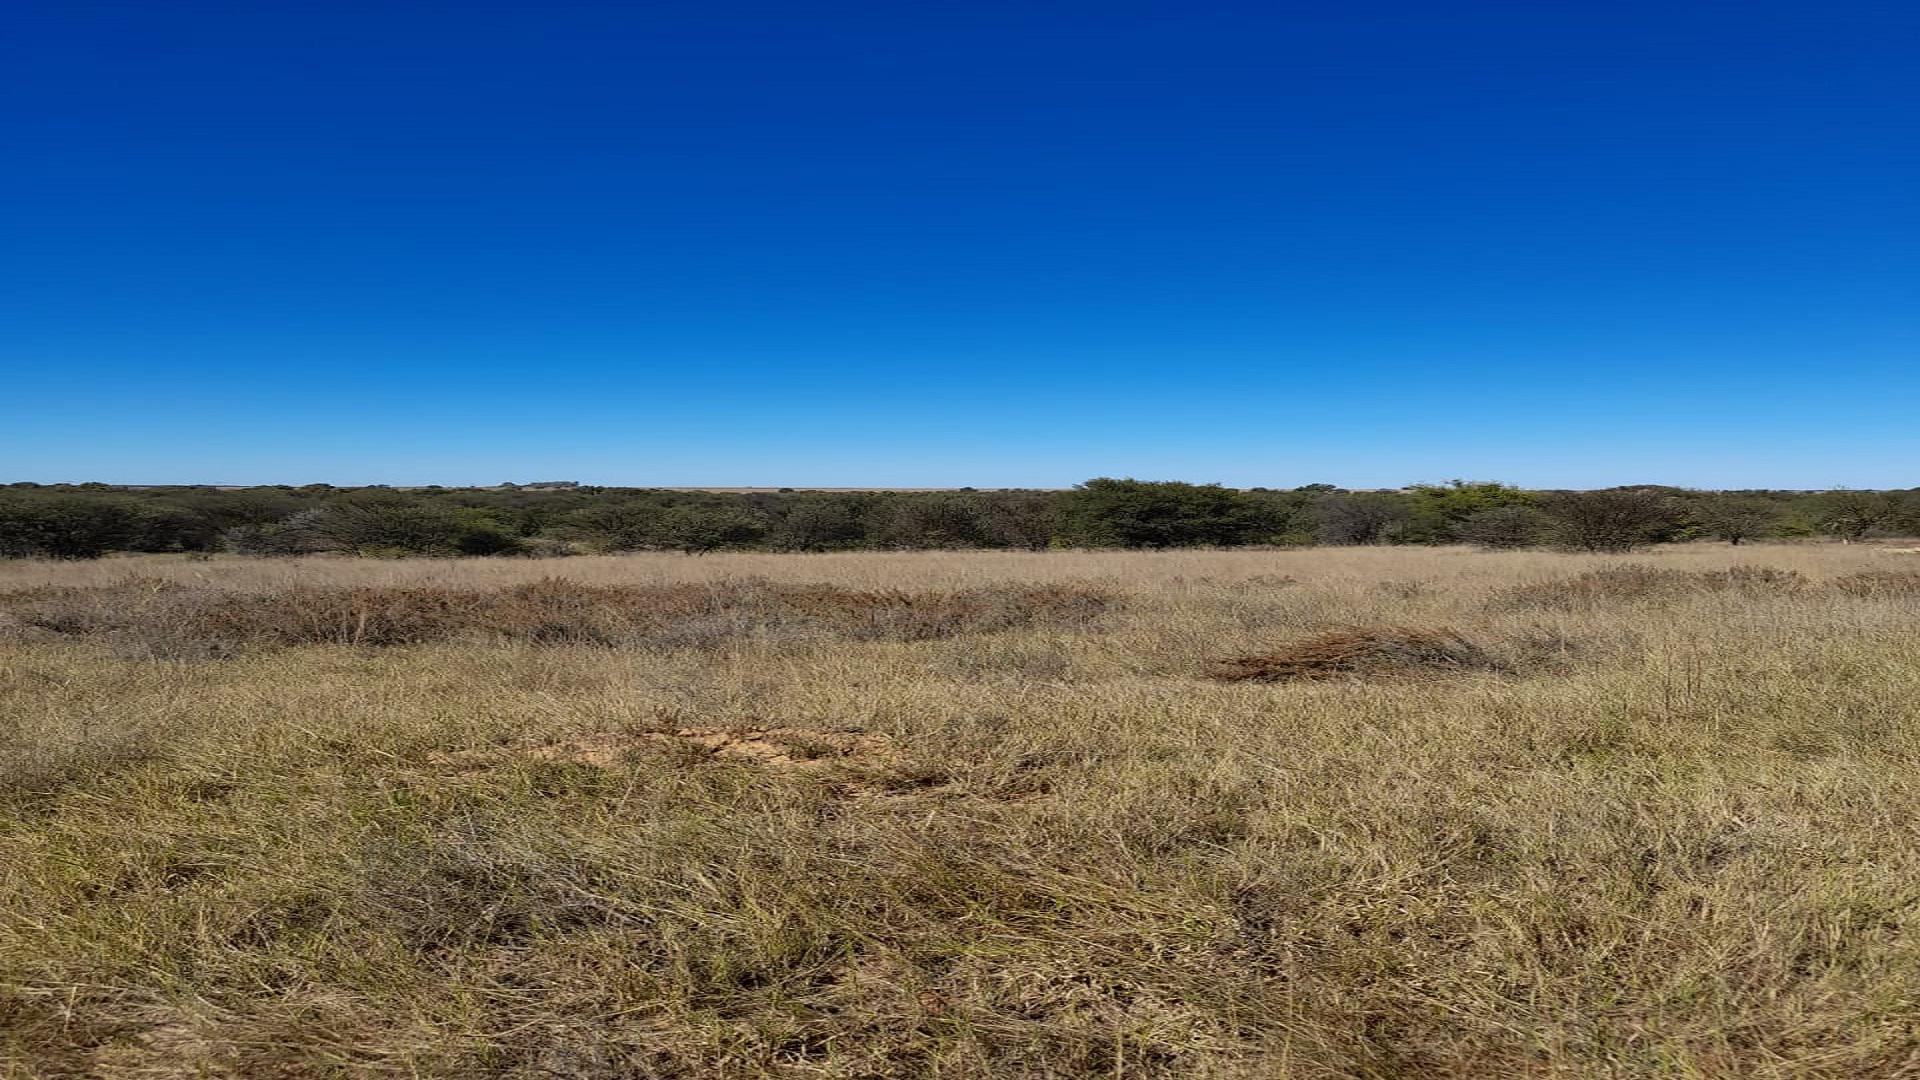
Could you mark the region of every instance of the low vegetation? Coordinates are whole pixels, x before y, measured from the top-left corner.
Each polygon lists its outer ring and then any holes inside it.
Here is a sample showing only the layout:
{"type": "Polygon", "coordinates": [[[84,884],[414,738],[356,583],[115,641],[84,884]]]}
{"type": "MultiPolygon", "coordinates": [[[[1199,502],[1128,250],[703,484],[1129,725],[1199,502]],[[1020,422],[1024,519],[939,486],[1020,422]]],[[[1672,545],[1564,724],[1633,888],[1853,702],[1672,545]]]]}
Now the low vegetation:
{"type": "Polygon", "coordinates": [[[717,492],[586,487],[563,483],[489,488],[155,487],[14,484],[0,489],[0,556],[88,559],[114,552],[228,553],[270,558],[325,553],[365,556],[545,556],[661,550],[695,553],[752,550],[803,552],[909,550],[1469,544],[1494,551],[1542,547],[1609,553],[1693,539],[1726,542],[1824,537],[1851,541],[1920,533],[1920,491],[1704,492],[1649,485],[1594,491],[1529,491],[1497,483],[1455,481],[1386,491],[1351,491],[1324,484],[1278,489],[1098,478],[1067,491],[717,492]]]}
{"type": "Polygon", "coordinates": [[[1213,677],[1228,681],[1284,682],[1358,675],[1384,675],[1430,672],[1498,671],[1506,667],[1481,646],[1455,630],[1400,626],[1326,631],[1289,644],[1273,652],[1224,659],[1216,663],[1213,677]]]}
{"type": "MultiPolygon", "coordinates": [[[[1807,576],[1796,570],[1745,564],[1711,570],[1682,570],[1641,563],[1621,563],[1601,567],[1562,579],[1527,583],[1500,590],[1497,600],[1515,606],[1570,610],[1618,602],[1668,599],[1693,593],[1734,592],[1757,594],[1794,594],[1807,587],[1807,576]]],[[[1847,591],[1854,574],[1833,583],[1834,588],[1847,591]]]]}
{"type": "Polygon", "coordinates": [[[1920,555],[1855,544],[1662,545],[1635,557],[1393,545],[1307,550],[586,555],[566,560],[132,557],[0,562],[0,1077],[1391,1077],[1585,1076],[1900,1077],[1920,1062],[1920,782],[1920,555]]]}
{"type": "Polygon", "coordinates": [[[101,586],[56,586],[0,593],[0,633],[33,640],[51,637],[94,637],[155,656],[230,655],[247,648],[307,645],[390,646],[469,640],[561,645],[714,647],[743,638],[913,640],[1002,631],[1024,626],[1084,626],[1118,601],[1113,591],[1083,584],[1010,584],[954,590],[854,589],[753,579],[637,585],[592,585],[550,578],[485,590],[433,586],[341,587],[292,586],[263,594],[191,588],[163,579],[132,578],[101,586]]]}

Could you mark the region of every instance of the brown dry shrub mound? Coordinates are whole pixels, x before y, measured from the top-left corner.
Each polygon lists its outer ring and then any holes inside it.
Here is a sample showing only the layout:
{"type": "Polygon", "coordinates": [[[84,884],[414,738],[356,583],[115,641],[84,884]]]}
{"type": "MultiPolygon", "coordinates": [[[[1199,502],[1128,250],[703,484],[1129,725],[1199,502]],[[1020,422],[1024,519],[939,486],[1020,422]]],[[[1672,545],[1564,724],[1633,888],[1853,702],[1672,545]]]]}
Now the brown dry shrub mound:
{"type": "Polygon", "coordinates": [[[1706,571],[1697,574],[1696,579],[1704,591],[1740,591],[1752,593],[1794,594],[1804,590],[1809,582],[1800,571],[1755,565],[1739,565],[1724,570],[1706,571]]]}
{"type": "Polygon", "coordinates": [[[1848,596],[1867,598],[1920,597],[1920,571],[1908,570],[1876,570],[1859,572],[1835,579],[1831,584],[1834,589],[1848,596]]]}
{"type": "Polygon", "coordinates": [[[1325,632],[1293,642],[1272,652],[1215,661],[1210,676],[1225,681],[1287,682],[1323,679],[1345,675],[1387,676],[1426,673],[1509,670],[1508,665],[1468,638],[1451,629],[1396,626],[1346,629],[1325,632]]]}
{"type": "Polygon", "coordinates": [[[124,650],[156,655],[222,655],[250,647],[318,644],[382,646],[478,639],[537,643],[709,647],[752,636],[865,640],[922,640],[1035,626],[1086,627],[1121,602],[1116,592],[1089,584],[1001,585],[958,590],[851,590],[822,584],[781,584],[762,580],[606,586],[548,579],[496,590],[465,590],[436,587],[290,587],[267,593],[236,593],[137,580],[99,587],[45,588],[0,594],[0,631],[105,638],[124,650]]]}
{"type": "Polygon", "coordinates": [[[1569,578],[1515,585],[1495,594],[1494,605],[1504,607],[1574,610],[1616,602],[1661,600],[1702,593],[1736,592],[1754,595],[1790,595],[1804,590],[1808,580],[1798,571],[1744,564],[1723,570],[1691,571],[1658,567],[1641,563],[1627,563],[1593,569],[1569,578]]]}

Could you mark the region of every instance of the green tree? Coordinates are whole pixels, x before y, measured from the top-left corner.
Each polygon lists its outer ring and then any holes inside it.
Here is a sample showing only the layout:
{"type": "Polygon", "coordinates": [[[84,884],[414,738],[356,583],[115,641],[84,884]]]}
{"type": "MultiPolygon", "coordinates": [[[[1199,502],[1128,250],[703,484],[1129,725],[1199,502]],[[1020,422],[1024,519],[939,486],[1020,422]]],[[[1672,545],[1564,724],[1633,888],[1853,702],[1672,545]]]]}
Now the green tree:
{"type": "Polygon", "coordinates": [[[1096,478],[1078,486],[1063,497],[1061,507],[1063,530],[1069,542],[1088,546],[1156,548],[1208,545],[1226,546],[1249,543],[1273,535],[1276,526],[1260,504],[1241,493],[1220,485],[1096,478]]]}
{"type": "Polygon", "coordinates": [[[1823,532],[1849,542],[1861,540],[1876,530],[1894,522],[1898,515],[1899,505],[1886,492],[1840,489],[1820,494],[1816,502],[1814,512],[1816,526],[1823,532]]]}
{"type": "Polygon", "coordinates": [[[12,494],[0,495],[0,556],[66,559],[93,559],[112,551],[124,549],[140,535],[142,520],[139,507],[122,499],[73,494],[12,494]]]}
{"type": "MultiPolygon", "coordinates": [[[[1410,543],[1451,543],[1466,539],[1461,534],[1463,523],[1488,511],[1513,507],[1527,508],[1536,505],[1537,499],[1532,493],[1496,482],[1473,482],[1454,480],[1445,485],[1415,485],[1408,489],[1408,519],[1401,528],[1398,539],[1410,543]]],[[[1517,517],[1510,515],[1506,518],[1493,520],[1517,521],[1517,517]]]]}

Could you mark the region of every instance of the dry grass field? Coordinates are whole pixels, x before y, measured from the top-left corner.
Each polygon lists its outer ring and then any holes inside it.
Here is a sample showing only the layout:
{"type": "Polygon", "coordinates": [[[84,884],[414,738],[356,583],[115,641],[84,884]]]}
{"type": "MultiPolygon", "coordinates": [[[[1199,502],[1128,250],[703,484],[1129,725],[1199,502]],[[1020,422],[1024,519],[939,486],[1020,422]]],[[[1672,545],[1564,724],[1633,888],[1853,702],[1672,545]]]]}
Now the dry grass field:
{"type": "Polygon", "coordinates": [[[1156,553],[740,555],[453,561],[112,559],[93,563],[0,563],[0,1076],[1022,1077],[1887,1077],[1920,1075],[1920,555],[1855,546],[1697,546],[1619,558],[1418,548],[1156,553]]]}

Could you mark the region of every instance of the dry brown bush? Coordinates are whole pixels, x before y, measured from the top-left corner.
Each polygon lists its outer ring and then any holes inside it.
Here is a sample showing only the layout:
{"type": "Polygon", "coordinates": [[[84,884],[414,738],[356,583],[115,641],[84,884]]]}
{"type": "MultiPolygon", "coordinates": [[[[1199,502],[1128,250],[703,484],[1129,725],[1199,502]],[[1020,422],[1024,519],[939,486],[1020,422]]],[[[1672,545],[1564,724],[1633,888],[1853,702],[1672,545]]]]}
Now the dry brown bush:
{"type": "Polygon", "coordinates": [[[1316,634],[1270,652],[1216,661],[1210,673],[1213,678],[1228,681],[1286,682],[1322,679],[1344,675],[1400,675],[1426,672],[1503,671],[1507,666],[1465,636],[1452,629],[1403,626],[1343,629],[1316,634]]]}
{"type": "Polygon", "coordinates": [[[1511,607],[1574,610],[1607,603],[1671,599],[1697,593],[1738,592],[1756,595],[1789,595],[1800,591],[1808,584],[1805,576],[1796,570],[1742,564],[1722,569],[1696,571],[1659,567],[1639,562],[1598,567],[1569,578],[1529,583],[1505,588],[1495,594],[1495,604],[1511,607]]]}
{"type": "Polygon", "coordinates": [[[1788,595],[1798,593],[1807,587],[1808,582],[1804,574],[1797,571],[1772,567],[1752,565],[1738,565],[1721,570],[1696,571],[1696,577],[1705,591],[1737,591],[1758,594],[1775,594],[1788,595]]]}
{"type": "Polygon", "coordinates": [[[1835,579],[1831,584],[1834,589],[1848,596],[1869,598],[1880,597],[1920,597],[1920,571],[1910,570],[1878,570],[1857,572],[1835,579]]]}

